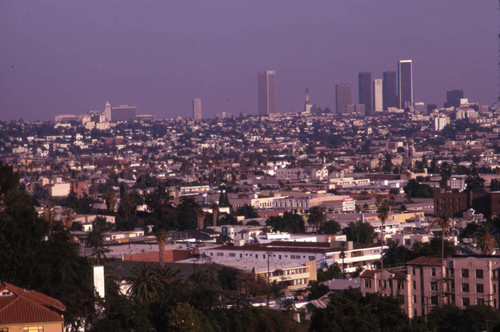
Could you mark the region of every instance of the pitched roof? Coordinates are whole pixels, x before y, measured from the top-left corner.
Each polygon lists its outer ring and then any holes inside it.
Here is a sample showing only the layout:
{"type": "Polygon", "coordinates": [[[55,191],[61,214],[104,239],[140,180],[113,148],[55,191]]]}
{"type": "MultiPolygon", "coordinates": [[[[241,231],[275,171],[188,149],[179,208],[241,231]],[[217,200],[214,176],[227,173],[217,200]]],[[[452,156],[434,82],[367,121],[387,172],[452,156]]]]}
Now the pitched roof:
{"type": "Polygon", "coordinates": [[[62,313],[66,308],[60,301],[35,291],[30,290],[26,290],[5,282],[0,282],[0,324],[23,323],[42,322],[63,321],[62,313]]]}
{"type": "Polygon", "coordinates": [[[438,257],[428,257],[423,256],[416,258],[408,262],[407,261],[407,265],[412,265],[431,266],[440,266],[441,264],[441,259],[438,257]]]}

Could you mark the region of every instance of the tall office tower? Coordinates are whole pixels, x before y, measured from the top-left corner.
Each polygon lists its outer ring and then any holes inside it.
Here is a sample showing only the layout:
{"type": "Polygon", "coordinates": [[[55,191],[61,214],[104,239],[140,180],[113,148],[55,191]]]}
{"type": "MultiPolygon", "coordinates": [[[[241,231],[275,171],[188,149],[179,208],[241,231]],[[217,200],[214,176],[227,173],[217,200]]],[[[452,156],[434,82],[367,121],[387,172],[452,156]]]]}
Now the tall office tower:
{"type": "Polygon", "coordinates": [[[193,120],[197,122],[200,122],[202,117],[201,116],[201,99],[193,99],[193,120]]]}
{"type": "Polygon", "coordinates": [[[348,112],[347,107],[347,105],[349,105],[353,104],[352,97],[352,85],[350,84],[339,84],[337,85],[336,86],[336,112],[337,114],[346,113],[348,112]]]}
{"type": "Polygon", "coordinates": [[[109,101],[107,101],[105,105],[104,116],[105,114],[105,120],[109,122],[111,121],[111,106],[109,101]]]}
{"type": "Polygon", "coordinates": [[[314,106],[314,104],[310,102],[310,97],[308,88],[306,88],[305,93],[304,114],[305,113],[311,113],[311,111],[314,106]]]}
{"type": "Polygon", "coordinates": [[[383,110],[383,80],[381,79],[374,79],[372,82],[372,107],[374,112],[382,112],[383,110]]]}
{"type": "Polygon", "coordinates": [[[454,107],[456,108],[460,107],[460,99],[464,98],[464,94],[463,90],[450,90],[452,91],[447,91],[447,97],[445,107],[454,107]]]}
{"type": "Polygon", "coordinates": [[[413,85],[412,64],[412,60],[400,60],[398,64],[398,88],[399,108],[407,108],[413,105],[413,85]]]}
{"type": "Polygon", "coordinates": [[[387,71],[383,73],[383,109],[386,110],[390,107],[398,107],[397,90],[396,75],[396,71],[387,71]]]}
{"type": "Polygon", "coordinates": [[[258,115],[268,115],[276,112],[276,74],[274,70],[269,70],[258,74],[258,115]]]}
{"type": "Polygon", "coordinates": [[[364,104],[365,106],[365,110],[366,114],[370,114],[373,110],[372,106],[371,85],[371,72],[360,72],[359,75],[359,104],[364,104]]]}

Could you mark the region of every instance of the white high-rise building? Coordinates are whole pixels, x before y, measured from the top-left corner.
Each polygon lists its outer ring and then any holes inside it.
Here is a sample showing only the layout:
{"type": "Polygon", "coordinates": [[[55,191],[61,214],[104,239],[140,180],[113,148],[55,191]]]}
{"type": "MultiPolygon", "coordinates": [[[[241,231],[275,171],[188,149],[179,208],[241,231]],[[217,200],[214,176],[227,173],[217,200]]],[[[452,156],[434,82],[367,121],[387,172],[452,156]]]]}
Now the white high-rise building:
{"type": "Polygon", "coordinates": [[[193,120],[198,122],[201,121],[202,116],[201,115],[201,99],[193,99],[193,120]]]}
{"type": "Polygon", "coordinates": [[[372,82],[372,103],[373,111],[378,112],[382,112],[383,110],[383,80],[381,79],[374,79],[372,82]]]}
{"type": "Polygon", "coordinates": [[[109,101],[107,101],[105,105],[104,116],[105,114],[105,120],[109,122],[111,121],[112,117],[111,106],[109,101]]]}
{"type": "Polygon", "coordinates": [[[268,115],[276,112],[276,74],[274,70],[269,70],[258,74],[258,115],[268,115]]]}

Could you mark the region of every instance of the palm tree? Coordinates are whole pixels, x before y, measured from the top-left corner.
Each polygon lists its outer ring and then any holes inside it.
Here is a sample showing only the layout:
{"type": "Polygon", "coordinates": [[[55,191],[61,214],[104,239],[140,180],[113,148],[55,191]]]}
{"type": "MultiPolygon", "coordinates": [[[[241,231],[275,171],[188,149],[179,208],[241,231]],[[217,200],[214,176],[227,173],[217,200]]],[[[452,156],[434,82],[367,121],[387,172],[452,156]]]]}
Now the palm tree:
{"type": "Polygon", "coordinates": [[[146,304],[150,304],[158,301],[160,298],[163,291],[163,286],[158,274],[155,270],[150,263],[145,263],[140,266],[137,266],[132,269],[132,273],[135,275],[130,280],[131,284],[128,292],[129,296],[141,302],[146,304]]]}
{"type": "Polygon", "coordinates": [[[437,220],[438,223],[442,231],[441,234],[441,265],[443,271],[444,263],[444,234],[448,229],[450,226],[450,221],[447,215],[445,213],[442,217],[437,220]]]}
{"type": "Polygon", "coordinates": [[[163,285],[165,287],[171,284],[175,279],[180,272],[181,271],[177,268],[173,267],[169,267],[165,268],[166,267],[161,267],[157,270],[157,274],[160,281],[163,285]]]}
{"type": "Polygon", "coordinates": [[[447,215],[445,213],[442,217],[437,220],[438,223],[441,229],[441,272],[443,280],[442,287],[441,285],[440,290],[444,291],[444,279],[445,275],[444,260],[444,235],[450,226],[450,221],[447,215]]]}
{"type": "Polygon", "coordinates": [[[161,268],[165,267],[164,266],[164,252],[166,241],[166,232],[164,229],[160,229],[156,234],[155,237],[159,247],[159,263],[161,268]]]}
{"type": "Polygon", "coordinates": [[[314,225],[315,225],[316,231],[318,233],[319,233],[319,229],[326,221],[326,217],[324,213],[323,209],[318,206],[316,206],[311,208],[309,215],[308,223],[314,225]]]}
{"type": "Polygon", "coordinates": [[[488,255],[490,254],[497,245],[497,243],[492,233],[491,232],[491,225],[486,223],[474,234],[474,236],[476,244],[481,250],[483,254],[488,255]]]}
{"type": "Polygon", "coordinates": [[[211,207],[212,208],[213,218],[213,225],[214,227],[217,226],[218,219],[219,215],[219,207],[217,203],[213,203],[211,207]]]}
{"type": "Polygon", "coordinates": [[[377,211],[377,217],[380,219],[382,226],[380,234],[381,242],[381,251],[380,249],[381,255],[381,281],[383,277],[383,254],[384,236],[384,232],[386,220],[387,220],[389,215],[390,207],[387,201],[384,201],[379,207],[377,211]]]}

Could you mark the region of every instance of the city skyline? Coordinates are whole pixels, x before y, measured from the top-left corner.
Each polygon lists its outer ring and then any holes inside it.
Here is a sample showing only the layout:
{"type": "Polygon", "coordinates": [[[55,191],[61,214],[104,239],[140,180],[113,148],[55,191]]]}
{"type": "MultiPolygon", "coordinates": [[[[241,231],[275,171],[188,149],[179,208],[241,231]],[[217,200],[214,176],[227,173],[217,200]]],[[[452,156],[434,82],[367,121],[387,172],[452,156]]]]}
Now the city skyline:
{"type": "Polygon", "coordinates": [[[155,114],[162,118],[191,115],[192,95],[204,99],[204,116],[213,117],[217,112],[256,114],[255,74],[266,67],[276,70],[280,76],[277,92],[277,113],[296,112],[303,108],[303,88],[309,87],[313,103],[321,107],[335,108],[334,90],[336,84],[347,83],[356,86],[357,72],[370,71],[373,77],[380,77],[385,70],[397,70],[397,60],[411,58],[414,62],[414,100],[443,105],[446,100],[446,91],[457,89],[464,90],[470,100],[490,104],[496,101],[498,92],[497,47],[497,2],[455,1],[407,3],[391,0],[378,4],[367,1],[352,3],[333,3],[321,1],[310,4],[296,2],[274,3],[259,1],[248,4],[237,4],[226,1],[214,4],[195,1],[188,3],[150,3],[146,6],[138,6],[134,1],[69,3],[59,0],[53,0],[46,3],[4,1],[0,3],[0,37],[5,51],[0,54],[0,119],[49,120],[58,114],[73,113],[78,114],[102,107],[102,102],[109,99],[121,104],[137,105],[138,113],[155,114]],[[475,21],[473,28],[455,23],[461,21],[475,21]],[[303,22],[304,13],[309,19],[303,22]]]}

